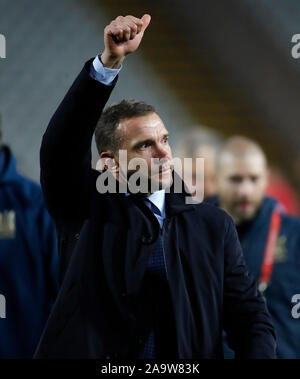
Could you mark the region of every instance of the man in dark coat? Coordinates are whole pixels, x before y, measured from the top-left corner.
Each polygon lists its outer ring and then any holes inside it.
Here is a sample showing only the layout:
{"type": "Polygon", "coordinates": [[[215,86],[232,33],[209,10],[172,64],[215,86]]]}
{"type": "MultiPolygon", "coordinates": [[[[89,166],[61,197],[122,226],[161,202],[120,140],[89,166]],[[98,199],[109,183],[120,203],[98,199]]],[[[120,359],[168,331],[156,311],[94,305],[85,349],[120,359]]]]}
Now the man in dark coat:
{"type": "MultiPolygon", "coordinates": [[[[264,152],[256,143],[244,137],[234,136],[227,140],[218,155],[217,162],[217,185],[219,197],[212,201],[227,211],[233,218],[235,222],[248,269],[257,281],[264,294],[268,309],[272,317],[277,337],[277,358],[300,358],[300,325],[299,321],[300,279],[300,220],[285,214],[282,208],[275,199],[265,196],[265,192],[267,184],[267,164],[264,152]]],[[[233,352],[225,345],[225,358],[233,357],[233,352]]]]}
{"type": "MultiPolygon", "coordinates": [[[[140,19],[131,16],[119,17],[106,27],[104,35],[105,49],[102,55],[86,63],[51,120],[43,139],[41,150],[41,181],[49,209],[57,225],[62,266],[62,284],[60,292],[36,352],[36,358],[67,358],[223,358],[222,343],[222,328],[226,329],[230,338],[230,343],[239,358],[274,358],[275,346],[274,330],[264,303],[253,280],[247,273],[233,221],[226,213],[213,206],[204,204],[186,204],[186,193],[175,193],[174,188],[176,176],[171,169],[172,156],[166,128],[153,107],[138,101],[123,101],[102,111],[116,82],[116,76],[125,55],[136,50],[150,21],[150,15],[145,15],[140,19]],[[158,191],[134,194],[127,186],[126,194],[119,191],[124,179],[120,158],[120,149],[126,150],[129,162],[135,157],[147,163],[145,177],[149,174],[149,183],[158,185],[158,191]],[[103,114],[94,134],[102,163],[105,169],[102,173],[91,169],[91,141],[98,119],[103,114]],[[117,191],[101,192],[105,183],[100,178],[107,174],[117,178],[117,191]],[[156,158],[161,161],[154,171],[150,170],[150,161],[156,158]]],[[[128,166],[128,181],[138,172],[128,166]]]]}

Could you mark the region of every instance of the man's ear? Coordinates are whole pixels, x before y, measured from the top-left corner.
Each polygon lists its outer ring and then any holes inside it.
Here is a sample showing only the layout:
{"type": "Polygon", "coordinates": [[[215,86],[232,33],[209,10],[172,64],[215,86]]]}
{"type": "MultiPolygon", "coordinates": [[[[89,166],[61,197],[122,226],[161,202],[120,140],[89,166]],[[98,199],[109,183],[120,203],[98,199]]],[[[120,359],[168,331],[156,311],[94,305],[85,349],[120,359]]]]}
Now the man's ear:
{"type": "Polygon", "coordinates": [[[100,153],[100,156],[95,169],[101,172],[105,170],[108,170],[112,172],[117,172],[119,168],[113,153],[109,151],[105,151],[100,153]]]}

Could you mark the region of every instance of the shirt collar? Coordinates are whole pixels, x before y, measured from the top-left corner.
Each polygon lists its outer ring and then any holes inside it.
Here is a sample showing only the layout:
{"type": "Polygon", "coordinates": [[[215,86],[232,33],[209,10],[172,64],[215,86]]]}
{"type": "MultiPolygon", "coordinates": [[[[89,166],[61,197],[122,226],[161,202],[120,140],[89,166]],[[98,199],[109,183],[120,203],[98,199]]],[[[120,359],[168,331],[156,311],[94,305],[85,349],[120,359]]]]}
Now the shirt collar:
{"type": "MultiPolygon", "coordinates": [[[[164,190],[160,190],[153,193],[149,196],[146,198],[149,200],[159,209],[162,217],[165,217],[165,190],[163,189],[164,190]]],[[[128,192],[124,194],[126,198],[127,197],[130,196],[130,192],[129,194],[128,192]]]]}
{"type": "Polygon", "coordinates": [[[165,215],[165,190],[163,189],[164,190],[160,190],[153,193],[149,196],[147,197],[160,211],[163,218],[165,215]]]}

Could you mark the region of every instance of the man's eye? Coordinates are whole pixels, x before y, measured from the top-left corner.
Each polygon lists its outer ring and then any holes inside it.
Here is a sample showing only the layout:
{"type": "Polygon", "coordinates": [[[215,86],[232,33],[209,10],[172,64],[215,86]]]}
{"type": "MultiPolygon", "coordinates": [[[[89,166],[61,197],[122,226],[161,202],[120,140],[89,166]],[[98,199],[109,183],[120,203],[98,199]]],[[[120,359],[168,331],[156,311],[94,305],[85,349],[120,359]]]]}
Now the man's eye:
{"type": "Polygon", "coordinates": [[[151,145],[148,143],[144,143],[142,144],[137,148],[142,149],[146,148],[151,145]]]}
{"type": "Polygon", "coordinates": [[[236,183],[237,184],[242,182],[242,178],[238,176],[232,176],[234,177],[230,177],[229,179],[232,183],[236,183]]]}
{"type": "Polygon", "coordinates": [[[168,137],[164,137],[166,138],[163,138],[163,143],[168,143],[168,137]]]}

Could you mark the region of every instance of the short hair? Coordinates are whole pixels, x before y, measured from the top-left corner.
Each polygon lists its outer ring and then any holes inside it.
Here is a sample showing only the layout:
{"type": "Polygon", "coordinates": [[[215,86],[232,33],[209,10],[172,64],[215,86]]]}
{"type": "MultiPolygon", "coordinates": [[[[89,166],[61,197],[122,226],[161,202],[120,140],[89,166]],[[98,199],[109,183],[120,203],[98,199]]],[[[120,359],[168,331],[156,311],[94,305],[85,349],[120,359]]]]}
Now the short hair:
{"type": "Polygon", "coordinates": [[[96,127],[95,132],[95,140],[96,144],[99,154],[104,151],[109,150],[116,152],[119,148],[123,140],[123,136],[119,132],[118,134],[116,130],[119,124],[120,120],[127,119],[144,116],[156,112],[154,107],[144,102],[133,99],[123,100],[119,102],[113,104],[105,109],[100,118],[96,127]]]}
{"type": "Polygon", "coordinates": [[[184,135],[178,141],[176,146],[177,152],[181,157],[189,157],[196,158],[199,151],[203,146],[208,146],[215,151],[219,150],[221,146],[223,141],[223,137],[215,130],[202,125],[195,125],[185,129],[184,135]]]}
{"type": "Polygon", "coordinates": [[[218,153],[217,158],[217,169],[219,170],[222,164],[224,157],[229,154],[238,159],[242,159],[247,156],[252,155],[260,155],[267,166],[267,161],[266,156],[263,150],[259,144],[255,141],[247,137],[238,135],[234,135],[226,140],[221,148],[218,153]]]}

